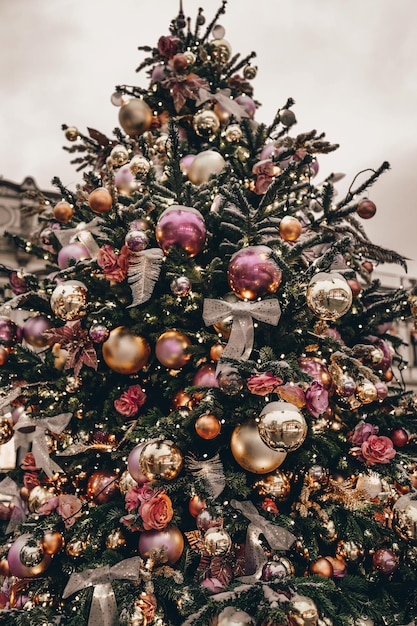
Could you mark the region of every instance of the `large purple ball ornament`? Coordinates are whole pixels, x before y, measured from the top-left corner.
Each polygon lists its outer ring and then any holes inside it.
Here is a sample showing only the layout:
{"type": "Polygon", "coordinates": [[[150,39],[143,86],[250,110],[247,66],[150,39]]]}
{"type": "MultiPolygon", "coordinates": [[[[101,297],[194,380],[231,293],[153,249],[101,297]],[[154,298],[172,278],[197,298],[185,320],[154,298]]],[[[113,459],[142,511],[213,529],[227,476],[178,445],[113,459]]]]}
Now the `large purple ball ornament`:
{"type": "Polygon", "coordinates": [[[80,242],[74,242],[66,245],[62,247],[58,254],[58,265],[60,269],[65,269],[69,267],[73,261],[77,262],[81,260],[85,260],[91,258],[90,253],[85,245],[80,242]]]}
{"type": "Polygon", "coordinates": [[[231,258],[227,272],[228,281],[231,289],[239,298],[252,301],[256,299],[276,292],[281,282],[282,274],[278,266],[272,257],[272,250],[265,245],[245,247],[234,254],[231,258]]]}
{"type": "Polygon", "coordinates": [[[157,224],[155,234],[158,244],[167,255],[170,248],[176,246],[183,250],[190,258],[195,256],[203,249],[206,238],[206,227],[203,217],[200,212],[192,208],[180,205],[174,205],[164,211],[161,215],[157,224]]]}

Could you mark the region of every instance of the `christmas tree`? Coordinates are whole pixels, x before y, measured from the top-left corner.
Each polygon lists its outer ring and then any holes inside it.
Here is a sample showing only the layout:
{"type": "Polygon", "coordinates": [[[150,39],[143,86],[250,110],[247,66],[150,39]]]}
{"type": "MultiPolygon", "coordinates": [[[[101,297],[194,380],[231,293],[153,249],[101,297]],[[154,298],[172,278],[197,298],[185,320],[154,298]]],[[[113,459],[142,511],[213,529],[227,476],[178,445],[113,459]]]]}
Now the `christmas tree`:
{"type": "Polygon", "coordinates": [[[368,190],[389,167],[387,162],[353,180],[346,194],[337,195],[338,174],[319,181],[319,162],[338,147],[317,130],[297,134],[293,99],[283,100],[270,126],[256,121],[258,107],[251,83],[257,72],[253,55],[234,54],[219,21],[227,6],[224,1],[210,21],[201,9],[193,21],[180,12],[154,46],[140,48],[147,87],[118,85],[111,101],[119,108],[119,124],[111,138],[90,127],[85,133],[65,124],[66,149],[80,174],[80,184],[71,192],[58,177],[52,180],[61,197],[54,205],[39,197],[39,227],[29,241],[10,233],[18,246],[45,261],[45,271],[36,276],[18,268],[1,268],[8,281],[0,319],[1,451],[13,446],[12,463],[2,454],[1,498],[0,617],[5,626],[120,624],[124,625],[265,626],[408,625],[417,615],[416,397],[402,384],[402,340],[395,331],[397,321],[417,316],[417,291],[387,290],[373,275],[375,265],[393,262],[407,269],[401,255],[370,242],[363,224],[377,212],[368,190]]]}

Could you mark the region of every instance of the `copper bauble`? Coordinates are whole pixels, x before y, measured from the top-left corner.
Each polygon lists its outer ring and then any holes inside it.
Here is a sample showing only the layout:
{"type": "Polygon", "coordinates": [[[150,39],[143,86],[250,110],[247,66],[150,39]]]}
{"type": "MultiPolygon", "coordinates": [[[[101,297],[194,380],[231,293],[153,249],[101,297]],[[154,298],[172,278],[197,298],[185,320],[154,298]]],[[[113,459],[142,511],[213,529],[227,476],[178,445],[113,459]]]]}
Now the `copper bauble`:
{"type": "Polygon", "coordinates": [[[346,561],[342,558],[338,557],[338,558],[330,556],[324,557],[329,561],[333,568],[333,578],[338,579],[343,578],[347,573],[347,565],[346,561]]]}
{"type": "Polygon", "coordinates": [[[210,358],[214,361],[218,361],[220,358],[225,348],[224,344],[218,343],[217,343],[210,347],[210,358]]]}
{"type": "Polygon", "coordinates": [[[277,469],[273,473],[263,476],[254,483],[254,487],[258,494],[262,496],[267,496],[276,501],[284,501],[289,497],[291,489],[291,483],[289,477],[281,470],[277,469]]]}
{"type": "Polygon", "coordinates": [[[166,564],[171,565],[175,564],[181,556],[184,548],[184,539],[180,530],[175,525],[169,525],[162,531],[153,530],[141,532],[139,538],[139,554],[145,559],[150,557],[154,551],[165,551],[166,564]]]}
{"type": "Polygon", "coordinates": [[[218,418],[214,415],[210,413],[205,413],[198,417],[195,423],[195,429],[197,433],[202,439],[209,440],[216,438],[220,434],[221,428],[221,424],[218,418]]]}
{"type": "Polygon", "coordinates": [[[280,223],[279,228],[279,233],[282,238],[286,241],[293,242],[298,239],[302,232],[302,225],[300,221],[296,218],[288,215],[283,217],[280,223]]]}
{"type": "Polygon", "coordinates": [[[342,275],[335,272],[328,273],[322,272],[318,272],[310,282],[307,291],[306,298],[308,306],[318,318],[323,320],[334,321],[344,315],[350,309],[352,302],[352,292],[346,280],[342,275]]]}
{"type": "Polygon", "coordinates": [[[170,441],[152,441],[144,445],[143,449],[140,455],[140,464],[141,470],[149,481],[156,480],[172,480],[176,478],[182,469],[183,459],[181,451],[170,441]]]}
{"type": "Polygon", "coordinates": [[[113,202],[112,197],[109,191],[105,188],[100,187],[94,190],[89,194],[88,199],[88,203],[92,211],[97,214],[104,214],[110,211],[113,202]]]}
{"type": "Polygon", "coordinates": [[[214,527],[207,530],[204,535],[203,542],[205,551],[211,556],[224,556],[229,552],[232,546],[232,541],[228,532],[223,527],[214,527]]]}
{"type": "Polygon", "coordinates": [[[0,445],[5,444],[11,440],[14,434],[13,424],[10,420],[3,416],[0,416],[0,445]]]}
{"type": "Polygon", "coordinates": [[[88,480],[86,492],[89,499],[94,501],[98,505],[107,503],[115,498],[119,494],[118,479],[118,474],[111,470],[99,470],[90,475],[88,480]]]}
{"type": "Polygon", "coordinates": [[[60,201],[54,206],[53,211],[54,218],[61,223],[66,223],[70,221],[73,216],[74,210],[72,205],[65,201],[60,201]]]}
{"type": "Polygon", "coordinates": [[[333,567],[330,561],[325,557],[320,557],[310,563],[309,568],[309,573],[311,574],[318,575],[329,578],[333,577],[333,567]]]}
{"type": "Polygon", "coordinates": [[[122,533],[121,529],[117,528],[117,529],[112,530],[109,534],[106,539],[106,549],[116,550],[120,548],[125,546],[126,543],[126,539],[122,533]]]}
{"type": "Polygon", "coordinates": [[[53,486],[41,485],[37,485],[31,489],[28,498],[28,508],[31,513],[35,513],[45,504],[52,498],[56,496],[56,491],[53,486]]]}
{"type": "Polygon", "coordinates": [[[142,134],[150,128],[153,118],[152,111],[146,102],[141,99],[132,99],[121,106],[119,113],[119,122],[122,128],[127,135],[134,137],[142,134]]]}
{"type": "Polygon", "coordinates": [[[290,626],[316,626],[319,618],[317,607],[311,598],[297,594],[295,594],[290,598],[291,606],[289,614],[289,622],[290,626]]]}
{"type": "Polygon", "coordinates": [[[6,363],[10,353],[10,349],[2,345],[0,345],[0,366],[4,365],[6,363]]]}
{"type": "Polygon", "coordinates": [[[179,390],[175,395],[172,401],[173,407],[178,410],[189,410],[193,407],[193,402],[192,397],[183,390],[179,390]]]}
{"type": "Polygon", "coordinates": [[[247,471],[257,474],[265,474],[271,472],[279,467],[283,462],[288,454],[282,450],[273,450],[266,445],[261,439],[257,425],[254,420],[249,420],[237,426],[232,433],[230,445],[233,456],[238,464],[247,471]]]}
{"type": "Polygon", "coordinates": [[[102,345],[102,349],[103,359],[110,368],[116,372],[128,375],[135,373],[142,369],[146,364],[151,352],[149,344],[143,337],[133,334],[127,327],[121,326],[111,330],[108,338],[102,345]]]}
{"type": "Polygon", "coordinates": [[[0,557],[0,577],[4,577],[6,578],[10,576],[10,570],[8,562],[6,557],[2,557],[1,559],[0,557]]]}
{"type": "Polygon", "coordinates": [[[63,535],[59,532],[50,530],[45,532],[42,541],[42,547],[45,554],[53,555],[58,553],[64,548],[65,542],[63,535]]]}
{"type": "Polygon", "coordinates": [[[372,218],[375,214],[377,209],[375,203],[370,200],[365,198],[360,201],[359,202],[356,210],[358,215],[363,219],[368,219],[372,218]]]}
{"type": "Polygon", "coordinates": [[[226,129],[224,134],[225,136],[226,141],[230,143],[235,143],[239,142],[242,138],[243,134],[243,132],[240,126],[236,124],[230,124],[226,129]]]}
{"type": "Polygon", "coordinates": [[[257,421],[260,437],[266,445],[275,450],[283,450],[287,452],[293,451],[300,447],[306,438],[307,432],[307,424],[303,415],[295,405],[285,402],[273,402],[267,404],[261,412],[257,421]]]}
{"type": "Polygon", "coordinates": [[[57,285],[52,293],[50,301],[51,308],[54,314],[61,319],[67,321],[74,321],[86,315],[87,309],[87,288],[82,282],[75,280],[63,281],[57,285]]]}
{"type": "Polygon", "coordinates": [[[190,498],[189,505],[189,511],[192,516],[196,518],[201,512],[207,508],[206,501],[197,494],[195,494],[190,498]]]}
{"type": "Polygon", "coordinates": [[[196,185],[208,182],[211,176],[220,174],[226,164],[226,162],[223,157],[219,152],[212,150],[207,150],[198,153],[192,161],[188,169],[187,175],[190,181],[196,185]]]}
{"type": "Polygon", "coordinates": [[[191,354],[186,352],[191,345],[191,340],[183,333],[174,329],[162,333],[158,338],[155,345],[155,355],[159,362],[167,368],[176,370],[182,368],[188,362],[191,357],[191,354]]]}
{"type": "Polygon", "coordinates": [[[362,287],[360,283],[355,279],[348,279],[347,281],[352,293],[352,297],[357,297],[361,292],[362,291],[362,287]]]}

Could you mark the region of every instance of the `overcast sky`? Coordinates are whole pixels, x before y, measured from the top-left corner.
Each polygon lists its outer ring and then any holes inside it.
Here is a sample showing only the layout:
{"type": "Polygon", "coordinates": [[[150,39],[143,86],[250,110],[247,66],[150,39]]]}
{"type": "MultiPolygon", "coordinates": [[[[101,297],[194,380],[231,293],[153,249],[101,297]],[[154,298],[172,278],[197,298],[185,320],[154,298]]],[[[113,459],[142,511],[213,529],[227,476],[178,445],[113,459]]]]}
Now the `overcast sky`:
{"type": "MultiPolygon", "coordinates": [[[[255,96],[263,104],[255,116],[258,121],[269,123],[280,106],[291,96],[296,102],[297,132],[315,129],[325,132],[328,140],[340,144],[338,152],[320,158],[318,181],[331,172],[343,172],[347,176],[339,186],[341,194],[347,189],[356,173],[366,168],[376,168],[387,159],[392,167],[368,193],[379,209],[375,217],[366,223],[366,229],[373,242],[393,249],[411,258],[410,274],[417,277],[417,4],[414,0],[229,0],[226,15],[220,19],[234,53],[245,55],[254,49],[257,54],[258,75],[254,82],[255,96]]],[[[144,56],[136,49],[140,45],[155,45],[160,35],[167,35],[170,21],[178,13],[178,1],[172,0],[0,0],[0,71],[1,93],[0,142],[0,176],[20,183],[27,175],[33,176],[40,187],[51,189],[52,176],[59,175],[64,184],[73,187],[80,179],[62,146],[66,143],[60,124],[76,125],[83,133],[88,125],[110,135],[117,123],[118,110],[109,101],[115,85],[124,83],[148,86],[147,76],[134,71],[144,56]]],[[[209,21],[221,3],[213,0],[183,0],[184,12],[194,20],[198,7],[202,6],[209,21]]]]}

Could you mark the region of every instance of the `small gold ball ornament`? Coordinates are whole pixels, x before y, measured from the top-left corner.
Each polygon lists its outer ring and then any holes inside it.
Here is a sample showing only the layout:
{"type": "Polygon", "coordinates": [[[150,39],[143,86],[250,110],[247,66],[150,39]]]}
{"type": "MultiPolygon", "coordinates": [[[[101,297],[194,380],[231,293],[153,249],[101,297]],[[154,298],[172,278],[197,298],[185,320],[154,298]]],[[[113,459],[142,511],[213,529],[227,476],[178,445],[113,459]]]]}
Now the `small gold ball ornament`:
{"type": "Polygon", "coordinates": [[[116,167],[120,167],[127,163],[129,159],[129,155],[128,151],[126,147],[120,144],[113,147],[110,153],[110,157],[112,164],[116,167]]]}
{"type": "Polygon", "coordinates": [[[306,295],[307,305],[320,320],[335,321],[346,313],[350,308],[352,304],[352,292],[346,280],[341,274],[334,272],[329,273],[319,272],[313,277],[308,286],[306,295]]]}
{"type": "Polygon", "coordinates": [[[225,138],[228,143],[237,143],[242,139],[243,133],[243,132],[239,125],[235,124],[231,124],[226,128],[225,133],[225,138]]]}
{"type": "Polygon", "coordinates": [[[137,372],[143,368],[146,364],[150,355],[151,350],[148,341],[140,336],[133,334],[127,327],[121,326],[110,331],[109,337],[102,345],[102,352],[103,358],[106,363],[112,370],[121,374],[129,375],[137,372]]]}
{"type": "Polygon", "coordinates": [[[230,445],[233,456],[238,464],[247,471],[257,474],[265,474],[271,472],[279,467],[285,460],[287,453],[283,450],[274,450],[267,446],[261,439],[257,425],[255,421],[250,419],[236,427],[232,433],[230,445]]]}
{"type": "Polygon", "coordinates": [[[211,556],[223,556],[229,553],[232,546],[232,540],[228,532],[223,527],[214,527],[208,529],[205,534],[203,540],[205,551],[211,556]]]}
{"type": "Polygon", "coordinates": [[[57,531],[50,530],[45,532],[42,541],[42,547],[45,554],[53,555],[58,553],[64,548],[65,542],[63,535],[57,531]]]}
{"type": "Polygon", "coordinates": [[[0,445],[5,444],[11,440],[14,434],[14,431],[12,423],[10,420],[3,416],[0,419],[0,445]]]}
{"type": "Polygon", "coordinates": [[[220,127],[220,121],[218,117],[214,111],[210,110],[204,110],[199,112],[194,116],[193,121],[193,127],[197,135],[206,139],[210,139],[214,137],[220,127]]]}
{"type": "Polygon", "coordinates": [[[217,417],[208,412],[203,414],[198,417],[195,423],[195,429],[197,433],[202,439],[209,440],[216,438],[220,434],[221,428],[221,424],[217,417]]]}
{"type": "Polygon", "coordinates": [[[59,283],[52,293],[50,303],[53,313],[62,320],[69,321],[77,320],[86,315],[87,309],[87,287],[80,281],[70,280],[59,283]]]}
{"type": "Polygon", "coordinates": [[[88,203],[90,207],[93,212],[100,215],[107,213],[111,210],[113,202],[112,197],[110,193],[107,189],[103,187],[99,187],[94,190],[89,194],[88,199],[88,203]]]}
{"type": "Polygon", "coordinates": [[[66,201],[62,200],[55,205],[53,209],[53,213],[54,217],[58,222],[62,223],[66,223],[70,221],[73,215],[74,211],[73,206],[66,201]]]}
{"type": "Polygon", "coordinates": [[[79,133],[78,129],[74,126],[69,126],[65,131],[65,136],[67,140],[71,142],[75,142],[78,139],[79,133]]]}
{"type": "Polygon", "coordinates": [[[141,177],[145,177],[148,173],[150,171],[151,165],[150,161],[145,157],[141,155],[136,155],[132,157],[129,163],[129,168],[131,172],[134,176],[138,175],[141,177]]]}
{"type": "Polygon", "coordinates": [[[319,616],[317,607],[311,598],[298,594],[294,594],[290,600],[290,604],[291,608],[289,614],[289,622],[290,626],[317,626],[319,616]]]}
{"type": "Polygon", "coordinates": [[[155,355],[159,362],[165,367],[176,370],[181,369],[191,359],[191,354],[186,351],[191,345],[191,340],[183,333],[174,329],[163,332],[158,338],[155,345],[155,355]]]}
{"type": "Polygon", "coordinates": [[[141,135],[150,128],[153,118],[152,111],[146,102],[141,99],[132,99],[121,106],[119,113],[119,123],[126,134],[133,137],[141,135]]]}
{"type": "Polygon", "coordinates": [[[37,513],[41,506],[45,504],[52,498],[56,496],[56,489],[52,486],[38,485],[31,489],[28,498],[28,506],[29,512],[33,513],[37,513]]]}
{"type": "Polygon", "coordinates": [[[176,478],[182,469],[183,457],[181,452],[172,442],[164,440],[165,441],[152,441],[144,445],[140,455],[139,463],[142,473],[146,476],[149,481],[156,480],[172,480],[176,478]]]}
{"type": "Polygon", "coordinates": [[[267,496],[271,498],[275,501],[284,501],[288,499],[291,491],[291,483],[290,479],[285,472],[278,469],[271,473],[263,476],[254,483],[254,487],[258,494],[262,496],[267,496]]]}
{"type": "Polygon", "coordinates": [[[189,179],[193,184],[198,185],[208,182],[211,176],[220,174],[226,164],[226,162],[221,154],[214,150],[206,150],[197,154],[190,164],[187,174],[189,179]]]}

